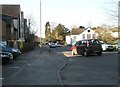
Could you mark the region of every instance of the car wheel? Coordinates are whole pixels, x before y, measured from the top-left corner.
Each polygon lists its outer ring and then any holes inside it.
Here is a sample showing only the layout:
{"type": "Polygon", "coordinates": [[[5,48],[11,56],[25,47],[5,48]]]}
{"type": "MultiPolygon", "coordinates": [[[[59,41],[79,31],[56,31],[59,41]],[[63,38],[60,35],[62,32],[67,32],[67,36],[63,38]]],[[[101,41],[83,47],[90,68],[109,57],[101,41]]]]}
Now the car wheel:
{"type": "Polygon", "coordinates": [[[100,56],[102,55],[102,52],[98,52],[97,55],[100,56]]]}
{"type": "Polygon", "coordinates": [[[85,54],[83,55],[87,57],[88,56],[88,52],[86,51],[85,50],[83,54],[85,54]]]}
{"type": "Polygon", "coordinates": [[[72,55],[75,55],[75,53],[72,49],[72,55]]]}

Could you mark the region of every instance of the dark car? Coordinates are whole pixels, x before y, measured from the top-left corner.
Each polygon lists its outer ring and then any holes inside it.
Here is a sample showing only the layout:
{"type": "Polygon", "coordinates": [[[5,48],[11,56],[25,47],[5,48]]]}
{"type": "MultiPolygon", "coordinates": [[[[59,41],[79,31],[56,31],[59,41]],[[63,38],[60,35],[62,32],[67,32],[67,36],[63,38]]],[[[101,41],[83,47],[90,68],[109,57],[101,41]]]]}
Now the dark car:
{"type": "Polygon", "coordinates": [[[0,44],[0,48],[2,48],[2,52],[9,52],[13,55],[13,59],[14,58],[18,57],[21,53],[21,51],[20,50],[16,48],[12,48],[5,45],[1,43],[0,44]]]}
{"type": "Polygon", "coordinates": [[[51,48],[55,48],[56,47],[55,43],[51,42],[50,44],[49,42],[49,47],[51,48]]]}
{"type": "Polygon", "coordinates": [[[56,47],[60,47],[63,46],[59,43],[55,43],[56,47]]]}
{"type": "Polygon", "coordinates": [[[87,56],[93,53],[95,53],[100,56],[102,53],[102,47],[100,41],[97,39],[90,39],[86,40],[82,40],[78,41],[71,47],[72,55],[79,54],[84,55],[82,56],[87,56]]]}
{"type": "Polygon", "coordinates": [[[13,55],[11,53],[7,52],[0,52],[0,56],[2,63],[6,63],[12,61],[13,59],[13,55]]]}

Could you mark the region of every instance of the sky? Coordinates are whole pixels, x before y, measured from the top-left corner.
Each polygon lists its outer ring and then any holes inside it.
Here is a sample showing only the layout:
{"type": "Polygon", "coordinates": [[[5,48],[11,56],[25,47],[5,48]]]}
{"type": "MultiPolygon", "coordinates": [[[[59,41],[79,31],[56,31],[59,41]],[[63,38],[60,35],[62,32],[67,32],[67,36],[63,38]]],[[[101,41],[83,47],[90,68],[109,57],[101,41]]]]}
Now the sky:
{"type": "Polygon", "coordinates": [[[70,29],[74,26],[78,26],[77,27],[81,26],[90,27],[88,26],[94,27],[99,26],[103,24],[110,25],[110,26],[115,25],[116,27],[117,23],[116,22],[112,22],[114,21],[112,17],[110,16],[109,12],[110,10],[114,10],[116,11],[117,9],[114,2],[117,0],[41,0],[41,7],[40,4],[40,0],[1,0],[0,3],[1,4],[20,4],[21,8],[21,9],[24,13],[24,17],[28,19],[29,18],[32,16],[36,22],[36,26],[35,31],[37,31],[36,35],[44,37],[45,26],[46,22],[48,22],[49,21],[51,25],[51,28],[55,27],[56,25],[60,23],[64,25],[66,27],[70,29]],[[41,15],[41,21],[40,20],[40,13],[41,15]],[[41,14],[40,12],[40,6],[41,8],[41,14]],[[40,25],[40,21],[41,23],[41,27],[40,25]]]}

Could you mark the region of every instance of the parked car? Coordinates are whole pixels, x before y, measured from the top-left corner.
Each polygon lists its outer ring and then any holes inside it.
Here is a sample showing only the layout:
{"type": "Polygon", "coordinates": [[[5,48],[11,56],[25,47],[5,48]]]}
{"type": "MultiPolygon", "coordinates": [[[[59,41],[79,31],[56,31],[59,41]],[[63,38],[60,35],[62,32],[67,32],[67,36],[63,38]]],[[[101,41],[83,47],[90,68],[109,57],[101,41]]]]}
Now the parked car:
{"type": "Polygon", "coordinates": [[[2,52],[8,52],[12,54],[13,55],[13,59],[14,58],[18,57],[21,53],[21,51],[20,50],[16,48],[12,48],[5,45],[1,43],[0,44],[0,48],[2,48],[2,52]]]}
{"type": "Polygon", "coordinates": [[[55,43],[56,47],[61,47],[61,44],[59,43],[55,43]]]}
{"type": "Polygon", "coordinates": [[[13,60],[13,55],[11,53],[7,52],[0,52],[0,57],[3,65],[3,63],[5,63],[9,62],[13,60]]]}
{"type": "Polygon", "coordinates": [[[102,53],[102,47],[100,41],[97,39],[89,39],[87,40],[82,40],[78,41],[71,47],[72,55],[80,54],[84,56],[88,56],[92,53],[98,53],[96,54],[100,56],[102,53]]]}
{"type": "Polygon", "coordinates": [[[56,47],[55,43],[51,42],[50,44],[49,42],[49,47],[51,48],[55,48],[56,47]]]}
{"type": "Polygon", "coordinates": [[[118,51],[120,54],[120,40],[118,43],[118,51]]]}
{"type": "Polygon", "coordinates": [[[115,49],[113,45],[105,43],[106,42],[100,41],[102,45],[102,50],[105,51],[113,51],[115,49]]]}

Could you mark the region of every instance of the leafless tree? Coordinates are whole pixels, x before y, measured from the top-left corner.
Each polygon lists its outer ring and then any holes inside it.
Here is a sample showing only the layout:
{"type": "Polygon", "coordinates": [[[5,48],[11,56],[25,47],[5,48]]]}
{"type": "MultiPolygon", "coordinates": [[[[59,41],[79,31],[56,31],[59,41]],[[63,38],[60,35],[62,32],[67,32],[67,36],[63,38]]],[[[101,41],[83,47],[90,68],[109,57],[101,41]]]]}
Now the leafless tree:
{"type": "Polygon", "coordinates": [[[110,18],[108,19],[112,21],[110,22],[117,23],[118,25],[119,14],[120,10],[119,12],[120,8],[119,10],[120,6],[120,3],[119,5],[120,0],[113,0],[109,3],[107,3],[112,5],[112,8],[106,8],[106,12],[108,17],[110,18]]]}
{"type": "Polygon", "coordinates": [[[29,33],[26,39],[27,43],[29,40],[30,42],[34,40],[35,35],[38,31],[37,26],[36,22],[37,23],[34,17],[30,15],[28,17],[27,15],[28,23],[28,29],[29,33]]]}
{"type": "Polygon", "coordinates": [[[28,16],[28,23],[31,35],[32,34],[36,34],[38,32],[37,23],[36,25],[37,22],[33,16],[28,16]]]}

